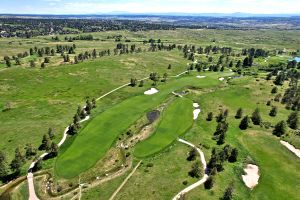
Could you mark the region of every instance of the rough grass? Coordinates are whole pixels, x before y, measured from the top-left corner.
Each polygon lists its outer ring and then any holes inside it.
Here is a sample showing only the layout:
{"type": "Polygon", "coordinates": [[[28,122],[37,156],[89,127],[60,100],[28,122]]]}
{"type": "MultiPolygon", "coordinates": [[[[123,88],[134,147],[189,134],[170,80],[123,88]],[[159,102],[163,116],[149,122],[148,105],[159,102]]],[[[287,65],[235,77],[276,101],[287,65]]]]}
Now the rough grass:
{"type": "Polygon", "coordinates": [[[149,156],[157,153],[168,146],[177,139],[176,138],[184,133],[191,127],[193,122],[192,113],[192,100],[185,98],[178,98],[173,102],[172,102],[167,109],[163,114],[162,119],[156,130],[151,137],[137,144],[134,151],[134,156],[141,158],[149,156]]]}

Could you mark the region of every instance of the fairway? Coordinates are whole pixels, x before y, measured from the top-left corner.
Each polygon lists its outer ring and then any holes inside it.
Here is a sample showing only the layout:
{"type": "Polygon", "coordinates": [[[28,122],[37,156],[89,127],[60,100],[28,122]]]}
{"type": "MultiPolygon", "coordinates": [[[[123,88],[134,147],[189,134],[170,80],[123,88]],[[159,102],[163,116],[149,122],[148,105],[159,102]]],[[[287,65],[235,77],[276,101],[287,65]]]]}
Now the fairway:
{"type": "Polygon", "coordinates": [[[102,158],[120,134],[125,132],[127,128],[148,111],[162,103],[171,92],[182,88],[186,86],[212,87],[221,83],[217,80],[217,73],[207,73],[208,78],[199,80],[194,76],[196,75],[179,78],[172,80],[158,88],[159,92],[151,96],[141,95],[130,98],[113,107],[94,118],[78,135],[70,147],[62,154],[58,158],[55,165],[55,170],[57,175],[64,178],[73,178],[93,166],[98,160],[102,158]]]}
{"type": "Polygon", "coordinates": [[[185,98],[179,98],[172,102],[163,114],[163,118],[156,131],[151,137],[146,140],[141,142],[142,143],[137,144],[134,152],[134,156],[141,158],[142,157],[146,157],[157,153],[162,150],[166,147],[170,145],[176,138],[184,133],[191,127],[193,123],[192,112],[192,100],[185,98]]]}

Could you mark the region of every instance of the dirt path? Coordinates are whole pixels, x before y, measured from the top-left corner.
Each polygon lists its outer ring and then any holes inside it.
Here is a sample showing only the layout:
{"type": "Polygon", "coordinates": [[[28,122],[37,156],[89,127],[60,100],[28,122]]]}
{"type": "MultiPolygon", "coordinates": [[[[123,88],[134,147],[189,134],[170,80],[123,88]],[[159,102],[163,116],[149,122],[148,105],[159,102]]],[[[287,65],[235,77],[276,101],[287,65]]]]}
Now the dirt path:
{"type": "MultiPolygon", "coordinates": [[[[181,196],[187,193],[197,187],[204,183],[207,180],[208,176],[207,174],[203,174],[205,175],[200,180],[193,184],[187,187],[178,193],[172,200],[176,200],[180,199],[181,196]]],[[[188,142],[182,139],[178,139],[178,141],[185,144],[197,149],[198,153],[199,153],[200,157],[203,167],[204,171],[206,171],[206,161],[204,155],[204,153],[197,147],[195,145],[188,142]]]]}
{"type": "Polygon", "coordinates": [[[112,195],[109,199],[109,200],[113,200],[118,193],[126,183],[129,179],[135,172],[140,165],[142,161],[139,161],[139,162],[135,167],[133,170],[126,178],[122,183],[112,195]]]}

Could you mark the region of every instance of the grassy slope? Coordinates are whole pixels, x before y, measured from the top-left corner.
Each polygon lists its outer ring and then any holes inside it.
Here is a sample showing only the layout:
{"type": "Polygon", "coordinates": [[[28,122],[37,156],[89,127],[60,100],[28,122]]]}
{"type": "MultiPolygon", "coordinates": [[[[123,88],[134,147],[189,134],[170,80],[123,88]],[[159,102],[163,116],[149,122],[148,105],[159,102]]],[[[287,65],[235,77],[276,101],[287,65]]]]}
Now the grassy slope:
{"type": "MultiPolygon", "coordinates": [[[[97,97],[124,83],[128,82],[131,77],[141,78],[147,76],[151,72],[156,71],[161,74],[165,72],[169,63],[172,63],[173,69],[167,71],[169,75],[178,73],[184,70],[187,62],[181,57],[178,51],[173,52],[163,52],[151,53],[123,56],[114,56],[78,64],[58,67],[50,67],[44,70],[36,69],[11,68],[0,73],[0,109],[1,111],[8,102],[12,105],[12,109],[6,112],[0,112],[1,127],[0,132],[1,138],[0,149],[7,153],[8,160],[10,160],[16,146],[31,143],[37,147],[41,141],[42,135],[46,133],[49,127],[54,128],[57,136],[56,141],[60,139],[65,126],[70,123],[78,105],[83,103],[87,97],[97,97]]],[[[130,88],[128,87],[117,93],[109,96],[109,101],[104,100],[108,106],[146,88],[130,88]]]]}
{"type": "Polygon", "coordinates": [[[157,129],[153,135],[149,138],[139,143],[135,146],[134,155],[135,156],[140,158],[149,156],[157,153],[171,144],[178,136],[183,134],[189,128],[190,128],[193,122],[192,117],[192,100],[185,98],[178,98],[173,102],[172,102],[167,109],[163,114],[162,119],[157,129]]]}
{"type": "Polygon", "coordinates": [[[216,77],[214,79],[209,77],[205,79],[199,80],[194,76],[172,80],[158,88],[160,92],[150,96],[144,95],[140,95],[126,100],[110,109],[95,117],[78,135],[73,143],[66,152],[59,156],[56,163],[56,167],[55,167],[57,175],[67,178],[71,178],[86,170],[94,165],[96,161],[103,157],[106,152],[114,142],[117,136],[123,132],[144,113],[154,107],[159,105],[171,92],[186,86],[191,85],[206,87],[217,85],[218,81],[216,77]]]}
{"type": "MultiPolygon", "coordinates": [[[[235,186],[235,199],[285,199],[284,195],[288,195],[288,199],[297,199],[298,195],[294,187],[298,187],[300,175],[297,169],[300,163],[292,153],[287,151],[279,142],[279,139],[271,135],[271,131],[255,126],[246,131],[240,131],[238,127],[240,120],[234,119],[235,111],[240,107],[244,108],[244,113],[250,115],[257,105],[260,108],[263,120],[271,122],[273,125],[279,121],[286,118],[289,112],[280,104],[276,104],[279,109],[277,117],[273,118],[268,115],[270,107],[265,106],[265,101],[273,96],[269,92],[271,88],[270,83],[261,80],[260,82],[246,78],[234,81],[235,86],[229,88],[224,91],[220,91],[200,97],[200,104],[203,109],[204,113],[201,117],[200,126],[186,136],[188,139],[196,141],[212,148],[215,144],[211,137],[215,129],[216,122],[207,122],[205,119],[207,112],[212,111],[217,112],[218,105],[222,105],[229,109],[230,113],[229,124],[229,130],[227,135],[226,142],[234,146],[239,148],[239,162],[234,164],[230,163],[225,164],[225,171],[218,174],[214,188],[210,192],[201,187],[187,195],[188,199],[215,199],[222,196],[225,188],[233,181],[235,186]],[[261,175],[258,186],[252,192],[244,186],[241,177],[245,159],[250,156],[259,167],[261,175]],[[247,87],[253,88],[249,91],[247,87]],[[212,100],[214,100],[214,104],[211,104],[212,100]]],[[[204,149],[208,161],[211,150],[204,149]]]]}

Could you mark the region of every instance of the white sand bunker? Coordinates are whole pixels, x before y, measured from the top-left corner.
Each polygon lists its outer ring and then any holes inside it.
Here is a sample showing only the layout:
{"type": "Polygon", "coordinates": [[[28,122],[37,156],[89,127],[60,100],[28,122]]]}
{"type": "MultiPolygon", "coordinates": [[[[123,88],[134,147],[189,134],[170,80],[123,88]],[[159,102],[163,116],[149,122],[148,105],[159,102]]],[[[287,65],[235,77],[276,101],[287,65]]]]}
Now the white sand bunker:
{"type": "Polygon", "coordinates": [[[242,178],[245,184],[248,188],[253,189],[258,183],[259,177],[260,177],[258,172],[259,172],[258,166],[252,164],[248,164],[247,166],[248,167],[244,169],[244,170],[246,174],[247,175],[242,175],[242,178]]]}
{"type": "Polygon", "coordinates": [[[218,79],[221,81],[223,81],[225,79],[222,77],[218,79]]]}
{"type": "Polygon", "coordinates": [[[195,109],[193,112],[194,117],[193,118],[195,121],[197,119],[199,114],[201,110],[199,109],[195,109]]]}
{"type": "Polygon", "coordinates": [[[144,92],[145,95],[150,95],[154,94],[158,92],[158,90],[154,88],[151,88],[151,89],[144,92]]]}
{"type": "Polygon", "coordinates": [[[196,108],[200,107],[199,106],[199,104],[197,103],[193,103],[193,107],[196,108]]]}
{"type": "Polygon", "coordinates": [[[207,76],[195,76],[200,79],[202,78],[205,78],[207,76]]]}
{"type": "Polygon", "coordinates": [[[281,139],[280,143],[290,150],[292,152],[298,157],[300,158],[300,149],[297,149],[292,145],[285,141],[282,141],[281,139]]]}

